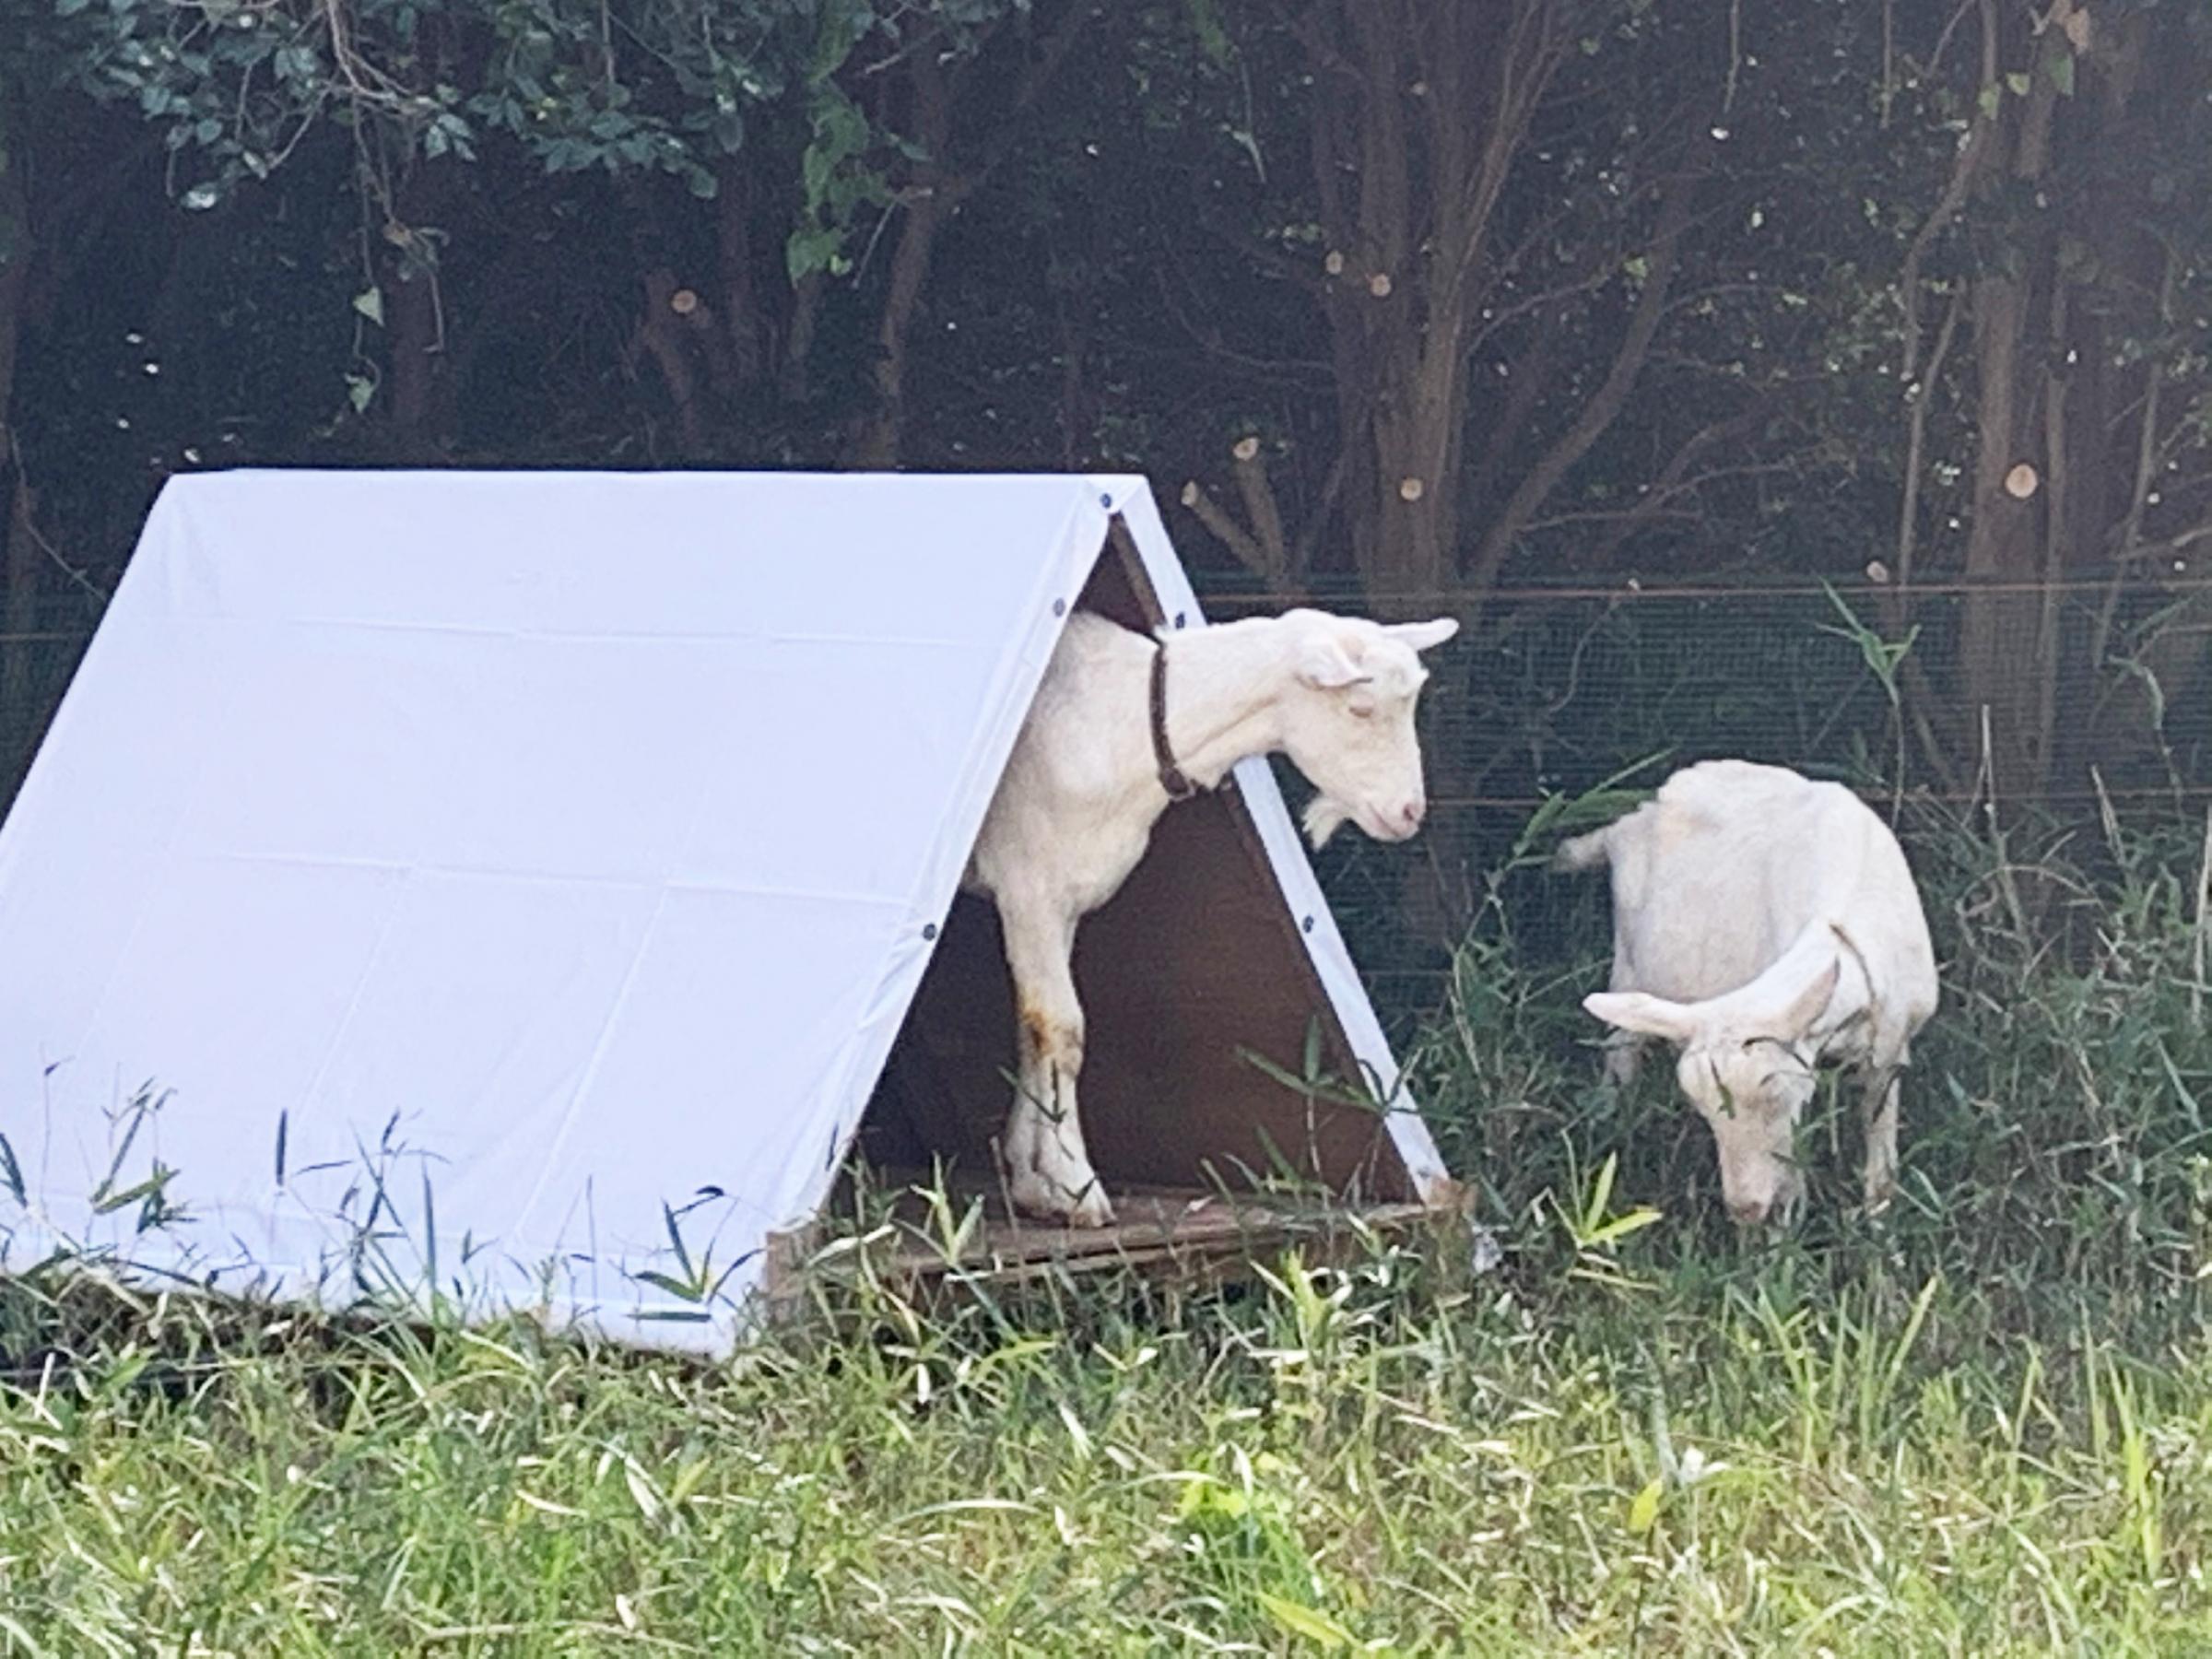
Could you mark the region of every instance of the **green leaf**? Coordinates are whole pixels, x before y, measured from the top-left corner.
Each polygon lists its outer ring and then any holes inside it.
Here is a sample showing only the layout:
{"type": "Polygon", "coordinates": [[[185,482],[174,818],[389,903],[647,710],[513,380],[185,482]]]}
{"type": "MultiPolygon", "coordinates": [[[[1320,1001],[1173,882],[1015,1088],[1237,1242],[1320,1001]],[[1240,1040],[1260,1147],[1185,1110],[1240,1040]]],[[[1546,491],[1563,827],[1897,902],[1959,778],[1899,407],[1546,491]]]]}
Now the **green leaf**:
{"type": "Polygon", "coordinates": [[[2005,85],[2017,96],[2025,98],[2030,90],[2030,79],[2028,75],[2017,72],[2007,73],[2005,85]]]}
{"type": "Polygon", "coordinates": [[[174,1173],[158,1166],[154,1173],[126,1189],[100,1195],[93,1206],[95,1214],[105,1215],[161,1192],[174,1173]]]}
{"type": "Polygon", "coordinates": [[[1617,1155],[1609,1154],[1599,1170],[1583,1216],[1583,1228],[1585,1237],[1598,1223],[1606,1209],[1617,1175],[1617,1155]]]}
{"type": "Polygon", "coordinates": [[[352,299],[352,308],[361,315],[381,327],[385,322],[381,287],[373,286],[352,299]]]}
{"type": "Polygon", "coordinates": [[[1354,1639],[1342,1626],[1312,1607],[1261,1591],[1257,1598],[1272,1621],[1288,1633],[1304,1638],[1332,1651],[1352,1646],[1354,1639]]]}
{"type": "Polygon", "coordinates": [[[858,6],[834,2],[822,7],[822,21],[806,72],[806,79],[810,85],[821,85],[841,67],[858,41],[861,22],[858,6]]]}
{"type": "Polygon", "coordinates": [[[0,1181],[4,1181],[7,1190],[18,1206],[28,1206],[27,1188],[18,1159],[11,1144],[4,1135],[0,1135],[0,1181]]]}
{"type": "Polygon", "coordinates": [[[1994,121],[1997,117],[2002,97],[2002,88],[1996,82],[1984,85],[1978,95],[1977,103],[1981,115],[1985,119],[1994,121]]]}
{"type": "Polygon", "coordinates": [[[2061,48],[2053,51],[2047,61],[2048,70],[2053,84],[2061,96],[2070,98],[2074,95],[2076,88],[2076,68],[2074,57],[2070,52],[2061,48]]]}
{"type": "Polygon", "coordinates": [[[835,163],[835,158],[821,145],[808,145],[802,157],[801,176],[806,202],[810,206],[821,204],[835,163]]]}
{"type": "Polygon", "coordinates": [[[868,143],[869,128],[865,114],[841,88],[830,88],[818,99],[813,112],[812,128],[817,140],[829,149],[834,160],[863,153],[868,143]]]}
{"type": "Polygon", "coordinates": [[[809,275],[828,269],[841,240],[841,234],[834,228],[814,227],[794,230],[786,241],[786,263],[790,280],[795,284],[809,275]]]}
{"type": "Polygon", "coordinates": [[[1664,1488],[1663,1478],[1655,1477],[1633,1498],[1629,1510],[1627,1524],[1630,1532],[1639,1535],[1648,1532],[1655,1523],[1660,1510],[1664,1488]]]}
{"type": "Polygon", "coordinates": [[[1206,58],[1218,67],[1228,67],[1232,56],[1232,46],[1221,15],[1218,0],[1187,0],[1190,20],[1202,52],[1206,58]]]}
{"type": "Polygon", "coordinates": [[[1583,1241],[1586,1247],[1593,1248],[1610,1243],[1663,1219],[1662,1212],[1648,1206],[1641,1206],[1587,1231],[1583,1241]]]}
{"type": "Polygon", "coordinates": [[[664,1200],[664,1213],[665,1228],[675,1254],[684,1273],[695,1281],[700,1277],[681,1235],[675,1212],[664,1200]]]}
{"type": "Polygon", "coordinates": [[[347,384],[348,400],[355,414],[365,413],[374,396],[376,388],[374,381],[367,377],[348,374],[344,377],[347,384]]]}

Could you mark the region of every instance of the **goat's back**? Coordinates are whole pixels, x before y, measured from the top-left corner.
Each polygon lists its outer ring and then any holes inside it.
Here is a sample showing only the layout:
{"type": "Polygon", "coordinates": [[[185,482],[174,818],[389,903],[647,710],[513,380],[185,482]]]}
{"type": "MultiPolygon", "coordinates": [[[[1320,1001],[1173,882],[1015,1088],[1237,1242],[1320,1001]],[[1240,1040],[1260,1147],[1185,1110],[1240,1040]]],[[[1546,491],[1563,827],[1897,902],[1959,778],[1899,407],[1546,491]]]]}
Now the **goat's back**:
{"type": "Polygon", "coordinates": [[[1673,774],[1652,799],[1604,832],[1613,890],[1617,949],[1630,987],[1681,1001],[1701,1000],[1738,989],[1772,964],[1810,927],[1842,922],[1880,982],[1902,975],[1913,1001],[1924,976],[1932,1006],[1933,963],[1917,894],[1901,853],[1885,823],[1848,789],[1776,767],[1724,759],[1695,764],[1673,774]]]}

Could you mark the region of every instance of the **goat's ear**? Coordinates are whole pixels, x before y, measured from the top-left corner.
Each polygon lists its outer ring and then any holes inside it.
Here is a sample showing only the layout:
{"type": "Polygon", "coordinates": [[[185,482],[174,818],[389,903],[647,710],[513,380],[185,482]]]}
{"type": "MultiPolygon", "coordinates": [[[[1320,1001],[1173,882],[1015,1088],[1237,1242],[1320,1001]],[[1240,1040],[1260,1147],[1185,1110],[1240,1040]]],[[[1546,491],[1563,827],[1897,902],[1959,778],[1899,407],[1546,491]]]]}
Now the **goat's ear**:
{"type": "Polygon", "coordinates": [[[1806,1036],[1834,996],[1840,980],[1841,959],[1833,959],[1796,994],[1778,1017],[1779,1034],[1786,1041],[1796,1041],[1806,1036]]]}
{"type": "Polygon", "coordinates": [[[1583,998],[1585,1010],[1604,1022],[1632,1033],[1658,1037],[1679,1045],[1687,1045],[1699,1030],[1699,1022],[1692,1007],[1641,993],[1594,993],[1583,998]]]}
{"type": "Polygon", "coordinates": [[[1341,636],[1332,631],[1317,630],[1307,635],[1298,646],[1297,675],[1307,685],[1322,689],[1335,689],[1372,679],[1371,674],[1355,657],[1341,636]]]}
{"type": "Polygon", "coordinates": [[[1431,649],[1453,638],[1459,630],[1459,622],[1455,618],[1445,617],[1424,622],[1391,624],[1385,629],[1390,635],[1418,653],[1431,649]]]}

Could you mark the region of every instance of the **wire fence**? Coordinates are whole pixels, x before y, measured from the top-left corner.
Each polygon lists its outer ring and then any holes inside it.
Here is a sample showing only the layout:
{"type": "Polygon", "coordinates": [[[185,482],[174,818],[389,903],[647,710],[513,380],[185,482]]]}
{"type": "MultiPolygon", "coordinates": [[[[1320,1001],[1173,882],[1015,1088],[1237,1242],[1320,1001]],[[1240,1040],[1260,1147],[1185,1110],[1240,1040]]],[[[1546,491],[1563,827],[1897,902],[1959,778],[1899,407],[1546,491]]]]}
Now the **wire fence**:
{"type": "MultiPolygon", "coordinates": [[[[1420,838],[1388,849],[1345,833],[1317,857],[1333,906],[1387,1015],[1406,1017],[1441,999],[1454,945],[1488,893],[1504,906],[1518,943],[1560,962],[1603,943],[1605,883],[1541,874],[1553,837],[1528,838],[1536,814],[1617,781],[1621,789],[1651,789],[1677,766],[1717,756],[1771,762],[1852,785],[1910,827],[1930,816],[2090,823],[2106,808],[2128,817],[2203,815],[2212,801],[2212,582],[1950,582],[1914,589],[1807,582],[1563,585],[1399,597],[1391,615],[1462,617],[1463,635],[1432,655],[1421,721],[1431,810],[1420,838]]],[[[1252,592],[1225,588],[1207,596],[1208,614],[1220,619],[1276,607],[1252,592]]],[[[1356,594],[1311,594],[1331,609],[1374,614],[1356,594]]]]}
{"type": "MultiPolygon", "coordinates": [[[[1347,830],[1316,858],[1332,902],[1387,1016],[1407,1017],[1441,999],[1453,945],[1487,892],[1504,891],[1518,937],[1537,943],[1602,937],[1603,883],[1528,877],[1497,890],[1500,870],[1549,851],[1522,842],[1544,806],[1608,783],[1648,789],[1677,765],[1721,755],[1773,762],[1846,782],[1890,806],[1908,799],[1965,811],[2089,819],[2105,805],[2128,815],[2202,815],[2212,803],[2212,582],[2162,581],[1938,584],[1913,590],[1803,582],[1559,585],[1399,596],[1392,615],[1461,617],[1463,634],[1429,658],[1434,674],[1421,708],[1431,816],[1416,842],[1384,849],[1347,830]]],[[[89,601],[74,593],[11,607],[0,630],[0,798],[10,802],[93,631],[89,601]]],[[[1280,602],[1221,579],[1201,580],[1202,598],[1216,619],[1280,608],[1280,602]]],[[[1304,601],[1359,615],[1377,612],[1357,591],[1303,594],[1304,601]]],[[[1285,771],[1294,801],[1306,786],[1285,771]]]]}
{"type": "Polygon", "coordinates": [[[97,625],[98,612],[85,594],[72,594],[36,599],[19,598],[6,606],[5,619],[0,621],[0,802],[10,806],[97,625]]]}

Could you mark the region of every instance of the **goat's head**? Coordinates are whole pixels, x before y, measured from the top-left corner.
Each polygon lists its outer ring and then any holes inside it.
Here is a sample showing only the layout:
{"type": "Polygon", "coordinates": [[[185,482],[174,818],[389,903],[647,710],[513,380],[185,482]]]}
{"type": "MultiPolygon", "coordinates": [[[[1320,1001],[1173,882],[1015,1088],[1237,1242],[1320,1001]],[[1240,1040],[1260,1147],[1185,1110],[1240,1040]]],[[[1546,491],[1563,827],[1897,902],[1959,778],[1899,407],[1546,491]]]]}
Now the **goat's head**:
{"type": "Polygon", "coordinates": [[[1459,624],[1450,618],[1418,623],[1384,624],[1300,608],[1281,618],[1292,674],[1282,709],[1282,745],[1295,765],[1319,791],[1303,816],[1307,834],[1317,849],[1347,820],[1378,841],[1403,841],[1418,831],[1426,809],[1421,758],[1414,724],[1415,703],[1429,676],[1418,654],[1452,638],[1459,624]]]}
{"type": "Polygon", "coordinates": [[[1599,993],[1583,998],[1586,1010],[1620,1030],[1665,1039],[1678,1047],[1677,1081],[1707,1123],[1716,1141],[1724,1204],[1732,1218],[1746,1225],[1788,1218],[1803,1195],[1804,1184],[1793,1153],[1796,1124],[1816,1087],[1812,1030],[1836,992],[1841,962],[1832,957],[1793,982],[1767,987],[1762,981],[1735,994],[1685,1005],[1640,993],[1599,993]]]}

